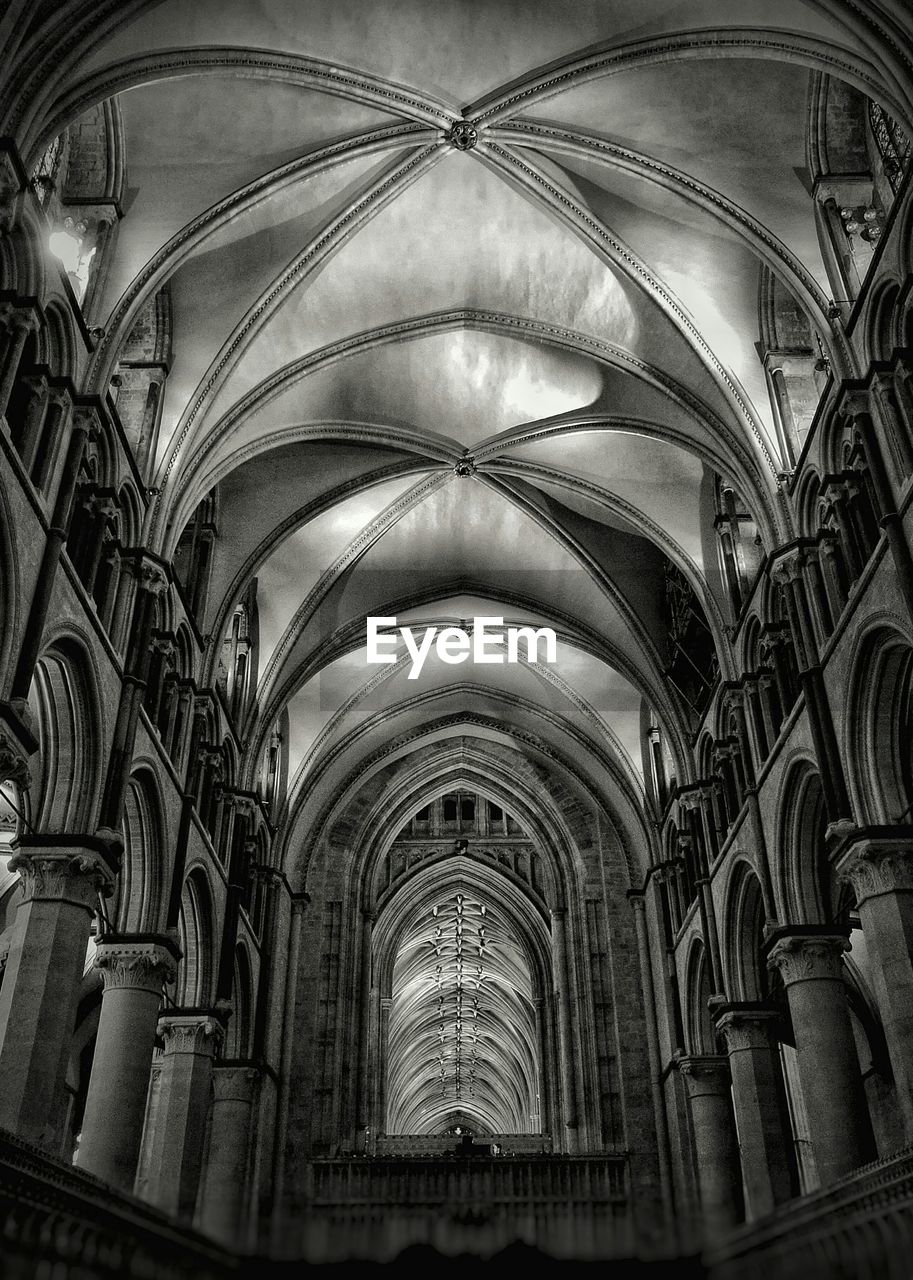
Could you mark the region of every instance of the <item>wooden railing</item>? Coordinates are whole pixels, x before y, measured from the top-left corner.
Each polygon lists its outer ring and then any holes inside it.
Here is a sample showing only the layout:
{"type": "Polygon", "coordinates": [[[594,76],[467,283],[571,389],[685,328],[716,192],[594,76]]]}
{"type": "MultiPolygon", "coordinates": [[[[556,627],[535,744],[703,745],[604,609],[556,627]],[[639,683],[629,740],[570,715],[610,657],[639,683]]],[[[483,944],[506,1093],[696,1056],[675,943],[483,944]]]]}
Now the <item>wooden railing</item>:
{"type": "Polygon", "coordinates": [[[908,1280],[913,1276],[913,1147],[895,1156],[867,1165],[830,1187],[779,1207],[775,1214],[735,1232],[703,1255],[711,1280],[908,1280]]]}

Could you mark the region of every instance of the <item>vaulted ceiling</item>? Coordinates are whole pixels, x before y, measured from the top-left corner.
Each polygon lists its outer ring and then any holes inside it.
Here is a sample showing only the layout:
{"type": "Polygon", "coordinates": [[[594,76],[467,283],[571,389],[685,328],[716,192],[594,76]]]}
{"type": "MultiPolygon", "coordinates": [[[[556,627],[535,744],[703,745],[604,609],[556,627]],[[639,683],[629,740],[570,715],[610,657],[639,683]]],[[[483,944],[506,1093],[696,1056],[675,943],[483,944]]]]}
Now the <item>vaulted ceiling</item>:
{"type": "Polygon", "coordinates": [[[256,577],[261,632],[257,695],[242,728],[254,771],[261,743],[287,707],[295,795],[307,795],[311,780],[350,773],[380,734],[408,736],[435,716],[489,716],[503,734],[534,734],[590,784],[638,809],[642,798],[644,705],[663,723],[671,754],[681,756],[690,723],[679,693],[669,682],[664,590],[670,564],[685,576],[715,637],[730,620],[712,527],[715,476],[736,486],[768,544],[777,539],[776,473],[783,468],[758,349],[758,281],[763,264],[785,285],[837,362],[806,169],[809,72],[826,70],[873,94],[877,78],[858,16],[839,0],[510,0],[371,3],[367,0],[163,0],[104,9],[90,54],[62,60],[23,126],[36,156],[58,129],[104,98],[114,101],[126,172],[121,221],[95,312],[103,330],[89,378],[104,389],[142,304],[166,285],[171,298],[172,358],[149,485],[156,490],[148,537],[170,555],[199,501],[218,484],[220,539],[202,633],[220,636],[250,578],[256,577]],[[444,624],[482,614],[554,626],[560,635],[557,666],[453,667],[431,658],[416,683],[404,663],[379,669],[365,664],[365,614],[444,624]]]}

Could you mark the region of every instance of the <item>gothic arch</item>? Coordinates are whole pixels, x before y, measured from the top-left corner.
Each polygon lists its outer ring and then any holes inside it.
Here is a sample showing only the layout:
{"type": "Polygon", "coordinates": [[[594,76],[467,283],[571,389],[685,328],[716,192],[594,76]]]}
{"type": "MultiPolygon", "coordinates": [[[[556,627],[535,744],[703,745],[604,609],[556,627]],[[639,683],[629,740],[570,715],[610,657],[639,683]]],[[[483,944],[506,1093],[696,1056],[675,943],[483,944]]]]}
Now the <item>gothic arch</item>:
{"type": "Polygon", "coordinates": [[[778,807],[776,848],[778,853],[781,900],[784,906],[784,918],[796,923],[825,923],[831,919],[831,899],[832,885],[824,840],[827,821],[820,775],[811,760],[799,758],[790,766],[781,789],[778,807]]]}
{"type": "Polygon", "coordinates": [[[252,1054],[253,982],[251,962],[246,943],[238,942],[235,949],[233,965],[231,1002],[232,1012],[226,1033],[225,1056],[230,1059],[247,1060],[252,1054]]]}
{"type": "Polygon", "coordinates": [[[686,1002],[687,1020],[686,1031],[687,1051],[693,1054],[704,1055],[717,1053],[717,1041],[708,1003],[712,994],[708,959],[703,942],[696,937],[691,944],[686,965],[686,1002]]]}
{"type": "Polygon", "coordinates": [[[159,928],[164,895],[165,853],[170,847],[159,787],[152,768],[143,767],[134,770],[127,788],[123,820],[124,850],[117,892],[116,905],[109,908],[118,932],[154,932],[159,928]]]}
{"type": "Polygon", "coordinates": [[[179,923],[179,940],[182,956],[178,969],[176,992],[176,1003],[182,1006],[203,1007],[212,995],[214,975],[215,918],[212,894],[206,871],[198,866],[190,870],[183,887],[179,923]]]}
{"type": "Polygon", "coordinates": [[[43,832],[90,831],[102,754],[97,749],[104,739],[95,675],[92,664],[80,641],[71,636],[63,636],[47,647],[37,662],[30,697],[35,709],[39,740],[38,767],[33,769],[32,802],[35,829],[43,832]]]}
{"type": "Polygon", "coordinates": [[[913,801],[913,641],[898,626],[879,623],[869,629],[857,644],[849,682],[849,711],[844,730],[844,743],[848,759],[856,761],[856,768],[849,771],[849,780],[860,822],[876,824],[901,824],[910,822],[913,801]]]}
{"type": "Polygon", "coordinates": [[[766,917],[763,890],[754,867],[745,860],[739,860],[734,866],[727,890],[727,903],[723,918],[726,925],[724,937],[723,956],[728,972],[727,989],[732,991],[734,1000],[761,1001],[767,993],[767,975],[761,955],[766,917]]]}

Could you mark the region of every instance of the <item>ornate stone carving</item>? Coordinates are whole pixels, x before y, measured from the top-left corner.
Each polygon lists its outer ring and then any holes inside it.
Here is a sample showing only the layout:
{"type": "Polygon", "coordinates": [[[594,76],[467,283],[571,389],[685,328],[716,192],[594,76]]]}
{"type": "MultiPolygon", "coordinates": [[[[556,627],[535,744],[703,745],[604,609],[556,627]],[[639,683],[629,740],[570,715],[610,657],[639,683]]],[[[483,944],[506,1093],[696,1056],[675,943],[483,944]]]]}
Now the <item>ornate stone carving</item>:
{"type": "Polygon", "coordinates": [[[99,943],[94,966],[101,970],[105,988],[130,989],[161,993],[163,986],[176,980],[176,961],[173,953],[166,945],[149,941],[131,941],[127,939],[99,943]]]}
{"type": "Polygon", "coordinates": [[[0,730],[0,782],[11,781],[23,790],[28,789],[31,784],[31,777],[27,761],[20,752],[19,745],[10,735],[0,730]]]}
{"type": "Polygon", "coordinates": [[[716,1022],[717,1029],[721,1032],[725,1039],[727,1049],[730,1054],[741,1051],[769,1048],[771,1041],[771,1025],[780,1017],[774,1009],[758,1009],[756,1010],[730,1010],[723,1012],[716,1022]]]}
{"type": "Polygon", "coordinates": [[[678,1055],[675,1060],[678,1070],[685,1077],[690,1095],[728,1090],[730,1083],[730,1072],[727,1058],[721,1055],[678,1055]]]}
{"type": "Polygon", "coordinates": [[[786,986],[802,981],[824,979],[840,979],[842,975],[842,955],[851,948],[848,939],[842,934],[817,934],[813,935],[794,935],[781,938],[773,946],[768,957],[768,968],[779,970],[786,986]]]}
{"type": "Polygon", "coordinates": [[[185,1053],[200,1054],[215,1054],[221,1045],[224,1035],[224,1029],[220,1020],[212,1014],[202,1012],[182,1014],[166,1014],[159,1018],[158,1026],[165,1043],[165,1054],[185,1053]]]}
{"type": "Polygon", "coordinates": [[[776,583],[784,586],[795,581],[803,581],[803,572],[809,561],[808,551],[804,548],[791,548],[778,557],[771,568],[771,579],[776,583]]]}
{"type": "Polygon", "coordinates": [[[473,124],[466,121],[460,121],[453,125],[448,135],[448,139],[453,147],[460,151],[468,151],[474,148],[477,144],[479,137],[478,128],[473,124]]]}
{"type": "Polygon", "coordinates": [[[868,898],[882,894],[913,890],[913,847],[902,848],[894,844],[879,845],[873,843],[855,847],[839,868],[839,878],[851,885],[858,906],[868,898]]]}
{"type": "Polygon", "coordinates": [[[160,595],[166,591],[168,586],[168,578],[163,566],[142,553],[133,562],[131,567],[139,589],[146,591],[154,595],[160,595]]]}
{"type": "Polygon", "coordinates": [[[114,873],[101,854],[88,849],[74,851],[63,849],[47,849],[39,852],[17,851],[9,861],[9,869],[20,873],[22,889],[22,901],[38,900],[49,901],[58,900],[67,901],[84,907],[92,913],[97,905],[98,895],[110,896],[114,887],[114,873]]]}
{"type": "Polygon", "coordinates": [[[260,1072],[252,1066],[243,1066],[221,1065],[216,1068],[213,1075],[214,1102],[236,1101],[250,1104],[253,1100],[254,1092],[260,1077],[260,1072]]]}
{"type": "Polygon", "coordinates": [[[461,478],[470,477],[476,473],[476,468],[475,463],[471,456],[467,456],[455,464],[454,469],[454,474],[461,478]]]}

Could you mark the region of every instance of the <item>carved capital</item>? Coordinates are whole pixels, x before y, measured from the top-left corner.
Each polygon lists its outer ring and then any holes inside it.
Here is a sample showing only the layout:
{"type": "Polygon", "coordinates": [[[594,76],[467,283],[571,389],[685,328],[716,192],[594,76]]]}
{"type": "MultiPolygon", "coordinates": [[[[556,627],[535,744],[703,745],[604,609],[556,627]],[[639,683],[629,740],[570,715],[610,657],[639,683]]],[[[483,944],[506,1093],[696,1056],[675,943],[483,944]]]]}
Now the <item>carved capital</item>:
{"type": "Polygon", "coordinates": [[[26,790],[31,784],[31,777],[27,759],[21,751],[19,743],[8,733],[0,729],[0,783],[10,781],[14,783],[21,789],[26,790]]]}
{"type": "Polygon", "coordinates": [[[144,555],[139,555],[132,562],[132,571],[137,583],[138,588],[156,596],[163,594],[168,588],[168,579],[164,567],[158,562],[144,555]]]}
{"type": "Polygon", "coordinates": [[[678,1055],[675,1060],[677,1068],[684,1078],[690,1097],[724,1094],[728,1092],[731,1080],[728,1059],[722,1055],[678,1055]]]}
{"type": "Polygon", "coordinates": [[[839,878],[851,885],[858,905],[873,897],[892,893],[913,891],[913,842],[866,840],[852,846],[837,866],[839,878]]]}
{"type": "Polygon", "coordinates": [[[797,581],[802,581],[804,571],[809,562],[808,549],[795,547],[788,549],[777,558],[772,565],[770,575],[773,582],[781,586],[785,586],[797,581]]]}
{"type": "Polygon", "coordinates": [[[4,148],[0,153],[0,232],[9,233],[15,224],[22,190],[22,180],[10,151],[4,148]]]}
{"type": "Polygon", "coordinates": [[[99,894],[106,897],[112,894],[114,886],[114,872],[107,860],[99,852],[86,848],[49,847],[32,850],[19,848],[8,863],[10,871],[18,871],[21,877],[22,901],[64,901],[83,907],[91,913],[95,910],[99,894]]]}
{"type": "Polygon", "coordinates": [[[703,781],[687,788],[679,793],[678,800],[682,809],[686,811],[698,810],[705,806],[710,806],[714,785],[707,781],[703,781]]]}
{"type": "Polygon", "coordinates": [[[747,1050],[768,1049],[771,1044],[773,1028],[780,1016],[776,1010],[760,1008],[729,1008],[723,1010],[716,1020],[716,1027],[724,1037],[727,1049],[730,1054],[747,1050]]]}
{"type": "Polygon", "coordinates": [[[165,984],[174,981],[176,976],[176,955],[172,945],[162,942],[124,938],[99,943],[95,959],[95,967],[102,972],[105,989],[136,990],[160,994],[165,984]]]}
{"type": "Polygon", "coordinates": [[[159,1018],[158,1027],[164,1041],[164,1054],[216,1054],[224,1037],[224,1029],[221,1021],[212,1013],[200,1011],[196,1012],[165,1014],[159,1018]]]}
{"type": "Polygon", "coordinates": [[[775,941],[768,955],[768,968],[779,971],[786,986],[805,981],[827,979],[840,979],[842,975],[842,955],[851,948],[848,939],[844,934],[813,934],[786,935],[775,941]]]}
{"type": "Polygon", "coordinates": [[[13,304],[7,303],[0,310],[0,320],[7,331],[19,336],[26,335],[38,328],[38,320],[36,314],[31,308],[23,307],[18,307],[13,304]]]}
{"type": "Polygon", "coordinates": [[[213,1075],[214,1099],[215,1103],[228,1102],[239,1102],[251,1104],[260,1078],[260,1071],[249,1065],[221,1065],[215,1068],[213,1075]]]}

